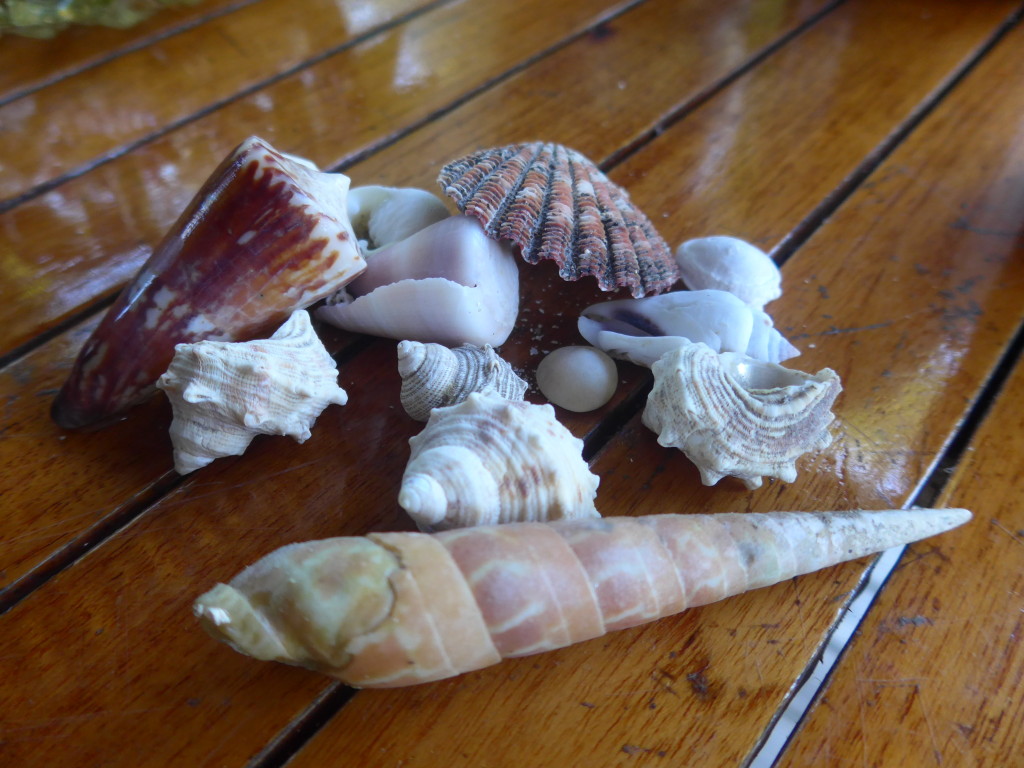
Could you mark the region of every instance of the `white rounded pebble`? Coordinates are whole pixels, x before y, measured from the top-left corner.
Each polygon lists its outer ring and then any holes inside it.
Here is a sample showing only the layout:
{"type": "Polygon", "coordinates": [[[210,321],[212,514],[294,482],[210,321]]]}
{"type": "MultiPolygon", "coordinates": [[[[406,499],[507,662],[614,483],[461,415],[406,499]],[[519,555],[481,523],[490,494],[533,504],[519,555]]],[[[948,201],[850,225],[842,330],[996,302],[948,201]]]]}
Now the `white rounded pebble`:
{"type": "Polygon", "coordinates": [[[570,346],[557,349],[546,356],[537,367],[536,374],[537,385],[542,394],[552,403],[572,412],[585,412],[594,410],[606,404],[612,397],[617,387],[618,377],[615,362],[606,354],[597,348],[586,346],[570,346]]]}

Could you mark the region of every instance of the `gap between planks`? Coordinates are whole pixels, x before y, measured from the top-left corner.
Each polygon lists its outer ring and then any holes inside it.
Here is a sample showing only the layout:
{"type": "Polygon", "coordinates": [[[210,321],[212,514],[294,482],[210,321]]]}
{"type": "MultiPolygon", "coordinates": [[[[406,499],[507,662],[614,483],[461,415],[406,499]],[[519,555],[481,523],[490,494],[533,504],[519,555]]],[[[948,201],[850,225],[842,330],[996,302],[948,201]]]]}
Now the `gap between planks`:
{"type": "Polygon", "coordinates": [[[29,96],[57,83],[71,78],[124,56],[160,42],[254,4],[257,0],[240,0],[220,8],[146,36],[115,50],[71,67],[67,70],[44,78],[30,86],[14,90],[0,98],[0,108],[14,101],[29,96]]]}

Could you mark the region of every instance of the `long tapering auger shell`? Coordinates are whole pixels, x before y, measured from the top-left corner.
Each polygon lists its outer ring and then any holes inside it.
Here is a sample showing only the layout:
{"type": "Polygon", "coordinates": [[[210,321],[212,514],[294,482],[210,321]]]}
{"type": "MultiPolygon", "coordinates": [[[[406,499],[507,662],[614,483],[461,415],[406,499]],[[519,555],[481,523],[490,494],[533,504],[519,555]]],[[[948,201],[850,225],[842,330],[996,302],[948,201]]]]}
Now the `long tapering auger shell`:
{"type": "Polygon", "coordinates": [[[963,509],[662,515],[477,527],[435,534],[387,533],[293,544],[276,551],[197,599],[193,609],[207,632],[244,654],[315,669],[356,687],[395,687],[441,679],[497,663],[502,658],[522,656],[562,647],[846,561],[947,531],[971,519],[963,509]]]}
{"type": "Polygon", "coordinates": [[[256,434],[288,435],[301,443],[310,437],[310,427],[328,404],[345,405],[348,395],[337,384],[337,368],[313,329],[307,312],[299,309],[267,340],[244,342],[202,342],[178,345],[169,370],[157,381],[157,386],[165,391],[172,405],[174,416],[170,429],[176,469],[181,475],[191,472],[223,456],[242,455],[256,434]]]}
{"type": "Polygon", "coordinates": [[[528,385],[488,344],[481,347],[467,344],[451,349],[443,345],[405,340],[398,344],[398,369],[402,378],[401,403],[409,416],[419,421],[427,421],[434,408],[456,405],[475,392],[493,392],[509,400],[522,400],[528,385]]]}
{"type": "Polygon", "coordinates": [[[628,194],[581,153],[558,144],[534,142],[483,150],[449,163],[442,170],[437,181],[463,212],[477,219],[491,237],[516,243],[527,263],[535,264],[545,258],[556,262],[561,278],[572,281],[588,275],[596,278],[601,289],[607,291],[628,288],[635,297],[658,293],[670,287],[679,277],[679,268],[668,246],[647,217],[630,200],[628,194]]]}
{"type": "Polygon", "coordinates": [[[652,367],[655,382],[641,418],[644,424],[658,434],[659,445],[680,448],[698,468],[704,485],[713,485],[726,475],[738,477],[750,490],[761,486],[763,476],[773,476],[790,483],[796,479],[795,460],[805,453],[827,447],[832,439],[827,427],[835,418],[830,408],[842,389],[837,374],[826,368],[812,375],[734,353],[716,354],[704,343],[684,343],[661,357],[652,367]]]}
{"type": "Polygon", "coordinates": [[[599,481],[582,458],[583,443],[556,420],[553,406],[508,400],[492,392],[470,394],[465,401],[455,406],[434,409],[424,430],[410,439],[411,455],[402,480],[399,503],[422,529],[433,530],[497,523],[536,521],[597,516],[594,501],[599,481]]]}

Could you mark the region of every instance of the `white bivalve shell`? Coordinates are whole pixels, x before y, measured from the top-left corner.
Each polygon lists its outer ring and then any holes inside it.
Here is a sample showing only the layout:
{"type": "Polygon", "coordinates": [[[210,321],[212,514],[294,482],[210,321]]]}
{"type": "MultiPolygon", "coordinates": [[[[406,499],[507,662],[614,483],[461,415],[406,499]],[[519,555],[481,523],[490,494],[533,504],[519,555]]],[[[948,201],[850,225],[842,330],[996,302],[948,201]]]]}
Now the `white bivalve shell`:
{"type": "Polygon", "coordinates": [[[762,476],[773,476],[790,483],[796,479],[795,460],[807,452],[825,448],[832,442],[828,427],[835,417],[830,409],[841,388],[837,374],[826,368],[813,375],[731,353],[717,354],[706,345],[691,342],[670,351],[653,365],[654,385],[642,416],[643,424],[658,434],[659,445],[679,448],[699,468],[703,485],[713,485],[725,475],[738,477],[750,490],[761,486],[762,476]]]}
{"type": "Polygon", "coordinates": [[[385,246],[401,241],[432,224],[447,218],[450,214],[444,202],[430,192],[414,188],[395,188],[379,186],[364,186],[350,189],[347,199],[347,210],[353,230],[357,237],[362,251],[369,256],[385,246]]]}
{"type": "Polygon", "coordinates": [[[460,405],[435,409],[422,433],[410,439],[411,456],[403,477],[399,503],[423,530],[437,530],[499,523],[541,521],[599,516],[594,504],[599,478],[591,472],[582,457],[583,443],[556,420],[553,406],[506,400],[492,393],[473,393],[460,405]]]}
{"type": "Polygon", "coordinates": [[[686,241],[676,249],[675,256],[684,284],[692,290],[714,289],[726,291],[738,297],[754,310],[762,310],[765,304],[781,296],[781,273],[774,261],[762,250],[738,238],[725,236],[713,236],[686,241]]]}
{"type": "Polygon", "coordinates": [[[703,343],[716,352],[737,352],[768,362],[777,363],[800,354],[773,326],[770,318],[765,313],[752,310],[737,297],[725,291],[711,289],[698,291],[679,291],[638,299],[615,300],[592,305],[583,311],[578,321],[578,329],[586,340],[611,356],[649,367],[667,351],[688,342],[703,343]]]}
{"type": "Polygon", "coordinates": [[[170,367],[156,384],[167,393],[173,409],[173,419],[170,429],[176,471],[185,475],[223,456],[242,455],[256,434],[288,435],[301,443],[310,437],[310,427],[328,404],[346,404],[348,395],[337,384],[337,368],[313,329],[308,313],[299,309],[267,340],[240,342],[203,341],[192,344],[178,344],[170,367]]]}
{"type": "Polygon", "coordinates": [[[433,408],[452,406],[464,401],[472,392],[492,391],[508,400],[522,400],[528,384],[516,374],[510,365],[496,354],[491,346],[465,345],[452,349],[439,344],[403,341],[398,344],[398,369],[402,378],[401,403],[410,417],[419,421],[427,421],[433,408]]]}

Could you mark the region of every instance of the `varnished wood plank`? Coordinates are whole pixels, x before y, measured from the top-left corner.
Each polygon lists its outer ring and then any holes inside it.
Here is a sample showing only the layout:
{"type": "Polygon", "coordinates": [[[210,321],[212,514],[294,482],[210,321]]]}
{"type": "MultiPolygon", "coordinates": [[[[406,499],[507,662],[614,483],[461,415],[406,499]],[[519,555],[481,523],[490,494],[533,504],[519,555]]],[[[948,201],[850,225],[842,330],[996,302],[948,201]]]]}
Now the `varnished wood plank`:
{"type": "Polygon", "coordinates": [[[214,112],[58,188],[0,215],[0,264],[4,264],[6,279],[0,282],[0,356],[112,292],[133,275],[220,159],[248,135],[259,134],[281,149],[305,156],[327,168],[378,143],[442,110],[534,55],[614,13],[624,2],[575,0],[556,7],[538,0],[514,4],[485,0],[452,4],[360,44],[214,112]],[[453,47],[451,40],[472,39],[475,45],[453,47]],[[398,65],[403,76],[394,77],[398,65]]]}
{"type": "MultiPolygon", "coordinates": [[[[416,426],[401,421],[392,409],[347,412],[348,405],[328,417],[305,447],[317,457],[302,465],[269,440],[259,441],[250,455],[220,465],[224,468],[189,485],[17,607],[7,619],[10,630],[0,641],[1,652],[16,660],[18,678],[9,681],[7,690],[24,690],[28,684],[54,691],[54,699],[34,710],[19,709],[19,756],[25,756],[31,742],[31,757],[44,762],[57,740],[74,740],[89,758],[108,750],[129,752],[123,762],[137,760],[147,746],[174,752],[184,762],[201,753],[212,762],[228,761],[256,748],[252,742],[243,742],[240,734],[257,734],[285,720],[325,683],[312,675],[271,665],[256,665],[214,645],[183,620],[194,588],[235,570],[264,548],[325,531],[336,533],[362,531],[370,527],[404,524],[395,508],[381,503],[391,497],[404,459],[394,448],[416,426]],[[93,676],[114,667],[122,679],[145,679],[147,683],[130,689],[104,689],[93,676]],[[62,657],[43,637],[70,637],[62,657]],[[134,742],[124,746],[120,730],[130,713],[134,742]],[[105,630],[100,635],[77,632],[82,626],[105,630]],[[181,622],[167,622],[166,615],[182,616],[181,622]],[[287,509],[301,509],[303,514],[282,514],[287,509]],[[76,675],[67,672],[73,657],[76,675]]],[[[644,689],[621,688],[633,697],[624,709],[621,697],[601,688],[607,702],[602,709],[650,716],[650,697],[662,691],[654,705],[668,709],[676,696],[647,675],[651,658],[646,653],[637,661],[616,644],[620,635],[563,653],[516,662],[450,684],[485,686],[473,696],[477,712],[485,706],[501,706],[506,697],[522,704],[524,691],[544,694],[533,711],[542,716],[566,709],[551,698],[570,654],[581,654],[590,673],[583,688],[589,694],[604,670],[621,666],[629,684],[642,677],[644,689]],[[608,642],[603,658],[593,647],[608,642]]],[[[763,689],[770,698],[775,690],[769,681],[755,692],[724,689],[716,668],[703,668],[701,660],[685,653],[687,634],[661,635],[658,626],[680,627],[673,622],[648,628],[642,638],[627,645],[634,658],[654,642],[663,650],[668,673],[686,684],[668,687],[696,697],[699,691],[712,692],[709,703],[702,702],[701,715],[731,694],[755,702],[763,689]]],[[[352,405],[369,396],[393,402],[398,382],[359,376],[349,366],[364,365],[368,371],[380,371],[392,360],[393,349],[381,343],[344,366],[342,382],[350,391],[352,405]]],[[[666,472],[652,478],[648,488],[637,485],[638,477],[612,473],[598,497],[606,513],[630,512],[664,488],[666,472]]],[[[670,163],[644,177],[631,177],[628,172],[646,167],[640,154],[619,174],[630,179],[635,199],[646,208],[673,183],[670,163]]],[[[756,497],[757,503],[775,506],[782,497],[797,502],[814,482],[830,484],[810,498],[835,495],[834,478],[821,472],[788,489],[772,487],[756,497]]],[[[816,284],[794,292],[780,311],[793,321],[822,322],[808,293],[819,294],[816,284]]],[[[733,488],[705,490],[696,486],[695,473],[690,470],[687,493],[709,498],[709,509],[730,506],[747,497],[733,488]]],[[[464,720],[448,720],[430,736],[437,739],[446,730],[445,758],[450,759],[462,745],[453,746],[465,731],[464,720]]],[[[778,644],[793,641],[790,627],[777,636],[744,632],[739,643],[753,641],[755,650],[763,644],[784,655],[778,644]]],[[[856,208],[836,238],[865,235],[864,210],[856,208]]],[[[832,363],[835,350],[820,342],[807,356],[806,367],[832,363]]],[[[512,721],[523,726],[516,733],[530,738],[515,745],[526,750],[538,744],[530,739],[540,726],[522,720],[523,706],[512,721]]],[[[412,689],[400,703],[405,718],[415,715],[404,708],[424,698],[431,707],[429,688],[412,689]]],[[[743,610],[731,619],[736,625],[718,624],[719,634],[744,630],[743,610]]],[[[983,332],[990,350],[1005,333],[996,323],[983,332]]],[[[615,747],[614,759],[628,746],[636,755],[652,745],[636,740],[615,747]]],[[[703,612],[679,619],[684,625],[700,617],[702,633],[715,629],[703,612]]],[[[672,718],[672,744],[677,753],[695,745],[678,743],[679,719],[672,718]]],[[[656,449],[668,469],[677,470],[683,459],[656,449]]],[[[499,738],[489,756],[497,758],[515,751],[499,738]]],[[[593,738],[609,715],[603,714],[585,727],[593,738]]],[[[818,601],[812,623],[826,621],[828,612],[818,601]]],[[[671,143],[654,144],[649,151],[667,157],[671,143]]],[[[721,642],[705,642],[706,636],[697,647],[719,653],[721,642]]],[[[887,191],[885,200],[905,199],[899,186],[887,191]]],[[[579,706],[593,713],[603,710],[585,698],[579,706]]],[[[666,230],[672,240],[683,235],[670,222],[666,230]]],[[[866,258],[858,267],[866,271],[880,262],[866,258]]],[[[719,664],[736,662],[727,652],[715,659],[719,664]]],[[[771,710],[771,700],[755,704],[755,711],[771,710]]],[[[723,749],[724,737],[701,750],[723,749]]],[[[790,264],[786,273],[811,279],[790,264]]],[[[972,363],[984,370],[984,356],[979,353],[972,363]]],[[[717,721],[719,729],[736,724],[728,718],[717,721]]],[[[635,445],[651,447],[653,438],[646,436],[635,445]]],[[[966,136],[978,136],[974,125],[965,125],[966,136]]],[[[387,705],[383,718],[393,718],[395,710],[387,705]]],[[[805,587],[803,581],[774,590],[805,587]]],[[[744,680],[756,677],[757,670],[748,669],[744,680]]],[[[738,612],[750,597],[734,603],[738,612]]],[[[751,664],[765,659],[750,653],[751,664]]],[[[956,230],[962,238],[978,236],[956,230]]],[[[445,683],[432,689],[438,697],[445,683]]],[[[970,389],[970,382],[961,381],[961,389],[970,389]]],[[[565,296],[584,287],[567,288],[565,296]]],[[[844,584],[831,587],[839,595],[844,584]]],[[[952,283],[956,274],[941,276],[952,283]]],[[[974,200],[983,196],[974,186],[974,200]]],[[[894,220],[906,212],[892,211],[894,220]]],[[[476,738],[482,741],[488,726],[476,738]]]]}
{"type": "Polygon", "coordinates": [[[390,0],[372,5],[372,14],[362,2],[337,3],[330,0],[263,0],[257,5],[252,5],[103,64],[76,77],[68,78],[0,108],[0,157],[4,158],[0,176],[0,206],[55,178],[70,173],[232,97],[341,46],[359,36],[429,4],[429,0],[390,0]]]}
{"type": "Polygon", "coordinates": [[[0,103],[6,102],[108,60],[167,36],[175,34],[208,19],[234,10],[256,0],[201,0],[195,4],[169,8],[130,28],[123,30],[100,27],[70,27],[51,39],[28,38],[12,34],[5,35],[0,50],[0,103]]]}
{"type": "MultiPolygon", "coordinates": [[[[1003,84],[1020,76],[1020,30],[987,60],[785,267],[787,292],[773,310],[816,344],[795,362],[808,371],[829,364],[845,378],[835,445],[819,458],[801,462],[802,475],[795,484],[746,493],[733,484],[701,489],[694,469],[680,455],[663,451],[635,421],[593,463],[602,476],[598,506],[607,514],[689,510],[882,507],[905,502],[926,473],[1022,319],[1019,297],[1024,277],[1019,252],[1024,196],[1014,185],[1024,161],[1021,146],[1013,140],[1014,118],[1022,105],[997,98],[1003,84]]],[[[735,766],[747,756],[865,569],[861,561],[551,654],[514,661],[458,679],[407,690],[362,692],[346,705],[289,764],[300,768],[320,764],[330,754],[417,764],[444,750],[456,765],[566,764],[581,753],[600,765],[633,758],[735,766]]],[[[633,194],[642,199],[669,182],[664,167],[672,144],[657,142],[658,165],[639,155],[622,169],[640,171],[633,194]]],[[[856,733],[856,724],[829,740],[828,752],[810,751],[806,765],[841,764],[843,733],[856,733]]],[[[951,633],[944,659],[960,658],[971,649],[951,633]]],[[[919,552],[950,552],[958,539],[941,538],[920,547],[919,552]]],[[[912,748],[895,752],[892,764],[919,764],[912,748]]],[[[886,722],[896,728],[896,711],[889,709],[886,722]]],[[[962,496],[946,496],[943,503],[962,503],[962,496]]],[[[852,720],[847,708],[835,720],[852,720]]],[[[939,558],[924,558],[927,571],[939,558]]]]}
{"type": "MultiPolygon", "coordinates": [[[[507,123],[507,133],[490,136],[498,141],[512,141],[519,135],[547,132],[600,158],[614,153],[673,106],[709,87],[762,47],[783,35],[820,6],[793,5],[788,14],[764,21],[754,16],[745,37],[751,48],[723,49],[707,32],[749,6],[745,3],[715,3],[715,15],[699,5],[683,7],[666,0],[641,7],[608,26],[600,35],[589,36],[529,69],[509,83],[438,122],[443,127],[430,129],[432,155],[417,157],[400,142],[350,169],[352,176],[367,183],[432,187],[440,163],[468,150],[458,126],[477,123],[496,125],[505,99],[510,103],[555,84],[558,92],[571,95],[564,110],[526,109],[520,122],[507,123]],[[675,62],[662,86],[619,89],[614,74],[600,69],[600,61],[623,59],[642,40],[659,47],[666,61],[675,62]],[[602,111],[628,114],[597,132],[577,116],[592,109],[592,96],[603,89],[616,98],[598,102],[602,111]],[[677,28],[692,29],[693,38],[678,36],[677,28]],[[588,76],[571,74],[572,61],[588,76]],[[703,46],[691,42],[707,39],[703,46]]],[[[15,532],[0,550],[3,585],[10,585],[57,551],[74,545],[97,526],[124,512],[123,499],[134,500],[170,472],[166,408],[133,413],[116,431],[66,435],[51,423],[46,409],[92,324],[87,324],[8,367],[0,377],[0,397],[7,397],[7,441],[0,443],[0,493],[10,494],[12,510],[1,524],[3,530],[15,532]],[[77,468],[66,486],[51,483],[44,468],[67,463],[77,468]],[[148,443],[150,450],[135,450],[148,443]]],[[[569,293],[548,268],[526,274],[520,332],[503,352],[516,366],[532,371],[542,354],[557,344],[577,341],[573,321],[553,329],[543,307],[558,304],[570,316],[601,298],[590,280],[569,293]]],[[[595,425],[595,415],[568,419],[578,434],[585,434],[595,425]]],[[[641,60],[633,77],[640,82],[653,78],[649,62],[641,60]]],[[[824,194],[829,180],[820,178],[819,194],[824,194]]],[[[638,372],[626,372],[627,380],[636,382],[638,372]]],[[[854,165],[858,155],[851,153],[847,162],[854,165]]],[[[541,104],[553,107],[547,94],[541,104]]]]}
{"type": "Polygon", "coordinates": [[[1019,364],[938,501],[942,505],[966,506],[976,512],[970,525],[931,544],[909,548],[865,622],[780,761],[780,766],[835,766],[942,765],[1009,766],[1021,755],[1024,739],[1019,725],[1024,715],[1024,649],[1021,644],[1024,580],[1024,512],[1020,504],[1020,479],[1024,469],[1024,366],[1019,364]]]}

